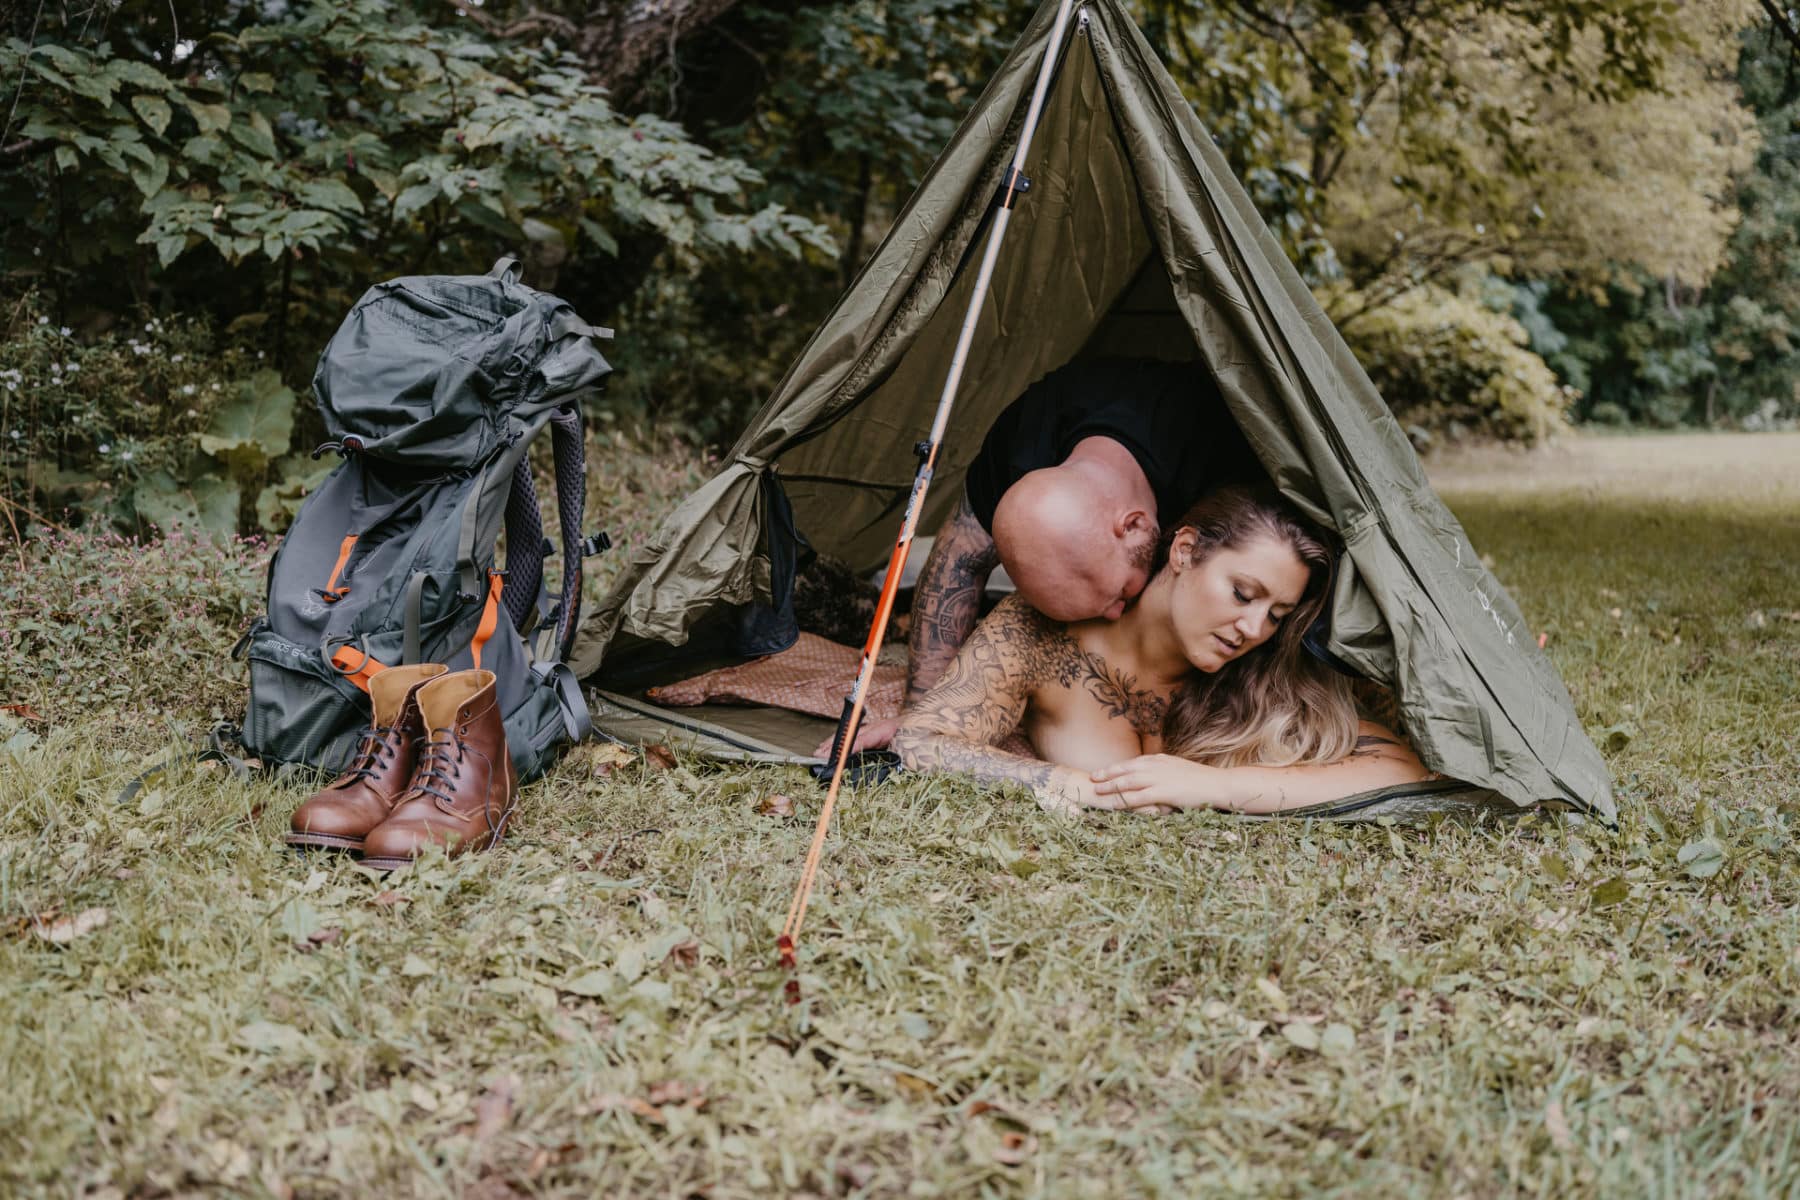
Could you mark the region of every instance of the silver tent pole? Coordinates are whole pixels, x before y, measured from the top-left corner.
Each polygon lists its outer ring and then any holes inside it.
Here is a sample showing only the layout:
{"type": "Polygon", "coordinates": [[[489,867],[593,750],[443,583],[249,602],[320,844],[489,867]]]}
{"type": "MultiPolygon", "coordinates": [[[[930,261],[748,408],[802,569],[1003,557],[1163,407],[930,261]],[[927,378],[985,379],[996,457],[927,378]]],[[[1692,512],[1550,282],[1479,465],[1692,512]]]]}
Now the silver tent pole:
{"type": "MultiPolygon", "coordinates": [[[[848,760],[924,500],[964,370],[968,354],[1017,197],[1028,185],[1022,172],[1041,115],[1075,0],[1061,0],[1046,47],[1011,164],[1003,178],[999,212],[990,228],[969,305],[962,324],[906,508],[851,696],[847,700],[833,747],[833,772],[805,864],[778,943],[781,964],[791,969],[796,966],[795,944],[804,918],[848,760]]],[[[798,980],[790,977],[786,985],[789,1002],[799,1002],[798,980]]]]}

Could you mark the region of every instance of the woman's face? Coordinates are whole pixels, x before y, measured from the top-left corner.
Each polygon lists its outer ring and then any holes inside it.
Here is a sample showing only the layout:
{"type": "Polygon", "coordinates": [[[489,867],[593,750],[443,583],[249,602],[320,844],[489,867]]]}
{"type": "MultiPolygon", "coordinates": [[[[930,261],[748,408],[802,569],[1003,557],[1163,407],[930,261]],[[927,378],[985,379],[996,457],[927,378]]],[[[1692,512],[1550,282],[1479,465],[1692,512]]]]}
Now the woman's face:
{"type": "Polygon", "coordinates": [[[1219,550],[1201,564],[1193,565],[1194,537],[1191,530],[1178,531],[1171,549],[1171,569],[1176,570],[1170,608],[1171,622],[1188,661],[1199,670],[1212,673],[1270,639],[1301,600],[1310,577],[1309,570],[1286,541],[1267,536],[1219,550]]]}

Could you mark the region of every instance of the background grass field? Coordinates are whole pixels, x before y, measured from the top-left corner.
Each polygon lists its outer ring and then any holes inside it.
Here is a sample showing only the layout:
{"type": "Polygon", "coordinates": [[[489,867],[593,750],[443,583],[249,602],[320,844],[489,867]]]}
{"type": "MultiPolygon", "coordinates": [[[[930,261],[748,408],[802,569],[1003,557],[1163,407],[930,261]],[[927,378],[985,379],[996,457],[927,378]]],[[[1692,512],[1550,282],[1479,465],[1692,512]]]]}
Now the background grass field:
{"type": "MultiPolygon", "coordinates": [[[[783,1005],[771,953],[820,794],[798,771],[627,764],[586,749],[530,790],[503,852],[379,879],[342,859],[288,855],[276,839],[304,790],[183,769],[121,808],[118,785],[242,695],[221,654],[261,583],[255,549],[156,551],[74,538],[19,564],[61,599],[9,594],[15,620],[0,700],[33,705],[0,730],[0,1193],[59,1195],[1286,1195],[1793,1195],[1800,1191],[1800,784],[1800,436],[1582,438],[1531,456],[1488,452],[1436,463],[1433,476],[1552,654],[1614,771],[1623,823],[1617,833],[1530,819],[1499,827],[1248,825],[1224,817],[1059,819],[950,779],[912,780],[848,796],[802,944],[804,1004],[783,1005]],[[158,595],[187,606],[158,621],[158,595]]],[[[630,529],[692,478],[665,446],[631,445],[600,499],[630,529]]]]}

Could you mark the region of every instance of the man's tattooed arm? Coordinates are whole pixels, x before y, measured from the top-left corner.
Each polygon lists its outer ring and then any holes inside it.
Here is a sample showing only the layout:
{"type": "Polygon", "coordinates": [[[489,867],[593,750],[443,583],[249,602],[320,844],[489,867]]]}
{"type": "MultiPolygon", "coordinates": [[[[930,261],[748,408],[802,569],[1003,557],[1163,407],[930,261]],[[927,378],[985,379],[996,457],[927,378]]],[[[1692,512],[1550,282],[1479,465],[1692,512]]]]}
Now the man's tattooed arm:
{"type": "Polygon", "coordinates": [[[906,704],[918,703],[942,676],[976,624],[983,590],[999,558],[992,539],[975,517],[965,496],[940,530],[915,587],[909,636],[909,665],[906,704]]]}
{"type": "Polygon", "coordinates": [[[990,782],[1019,782],[1031,788],[1043,804],[1078,804],[1092,787],[1085,774],[999,749],[997,745],[1017,728],[1032,694],[1039,685],[1054,680],[1065,686],[1073,684],[1083,671],[1083,656],[1061,627],[1016,598],[1008,597],[974,630],[930,693],[904,711],[892,746],[909,768],[959,772],[990,782]]]}

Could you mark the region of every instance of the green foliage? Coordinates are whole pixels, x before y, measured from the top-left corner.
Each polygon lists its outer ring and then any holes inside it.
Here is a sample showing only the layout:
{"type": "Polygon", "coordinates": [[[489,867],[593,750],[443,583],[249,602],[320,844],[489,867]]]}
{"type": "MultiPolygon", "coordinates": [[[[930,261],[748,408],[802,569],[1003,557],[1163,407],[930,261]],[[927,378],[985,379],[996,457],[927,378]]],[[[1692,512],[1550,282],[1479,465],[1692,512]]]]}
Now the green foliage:
{"type": "Polygon", "coordinates": [[[696,125],[723,153],[755,164],[765,183],[751,193],[751,202],[806,212],[825,226],[842,249],[833,261],[782,262],[767,250],[696,270],[665,254],[618,318],[622,334],[633,339],[632,359],[611,390],[615,398],[677,422],[703,439],[728,443],[772,391],[810,333],[851,280],[1037,7],[1019,0],[999,5],[971,0],[860,0],[851,4],[799,6],[749,5],[728,19],[731,31],[691,53],[709,75],[756,72],[768,80],[748,101],[697,103],[696,125]]]}
{"type": "Polygon", "coordinates": [[[1575,411],[1578,418],[1607,424],[1641,424],[1659,427],[1697,424],[1768,428],[1800,420],[1800,134],[1800,95],[1788,47],[1769,27],[1744,34],[1737,72],[1739,83],[1758,120],[1761,149],[1738,183],[1735,202],[1742,218],[1724,246],[1724,260],[1705,289],[1618,263],[1605,285],[1586,285],[1565,279],[1528,281],[1517,286],[1512,307],[1531,334],[1531,344],[1566,383],[1583,393],[1575,411]]]}
{"type": "Polygon", "coordinates": [[[1378,307],[1364,309],[1356,292],[1329,292],[1327,299],[1362,314],[1342,327],[1344,335],[1409,436],[1422,448],[1442,438],[1455,441],[1471,437],[1535,443],[1564,430],[1574,390],[1560,384],[1541,358],[1527,349],[1528,335],[1519,322],[1465,295],[1431,286],[1408,291],[1378,307]]]}
{"type": "Polygon", "coordinates": [[[792,257],[835,250],[821,226],[776,206],[745,207],[742,193],[761,182],[753,168],[700,147],[670,120],[617,113],[571,58],[547,40],[528,44],[478,38],[466,24],[424,19],[411,5],[380,0],[237,8],[194,41],[173,69],[122,39],[85,41],[78,26],[56,41],[0,43],[0,76],[17,84],[16,134],[32,149],[22,168],[0,175],[1,249],[38,275],[57,267],[60,287],[121,261],[144,299],[154,272],[137,246],[153,251],[158,287],[199,293],[221,270],[254,279],[255,300],[232,296],[234,319],[272,320],[283,338],[292,319],[315,348],[360,289],[379,278],[438,267],[485,268],[501,248],[522,248],[529,220],[600,256],[615,253],[624,232],[656,236],[685,260],[764,247],[792,257]],[[213,258],[187,263],[203,247],[213,258]]]}
{"type": "Polygon", "coordinates": [[[38,295],[29,293],[14,306],[10,323],[0,328],[0,472],[9,506],[23,506],[39,526],[93,515],[136,533],[183,524],[226,535],[261,528],[277,532],[286,521],[258,521],[257,508],[264,487],[278,487],[291,473],[316,474],[312,463],[286,458],[293,426],[296,398],[262,362],[262,352],[219,341],[204,318],[154,318],[84,339],[52,321],[38,295]]]}

